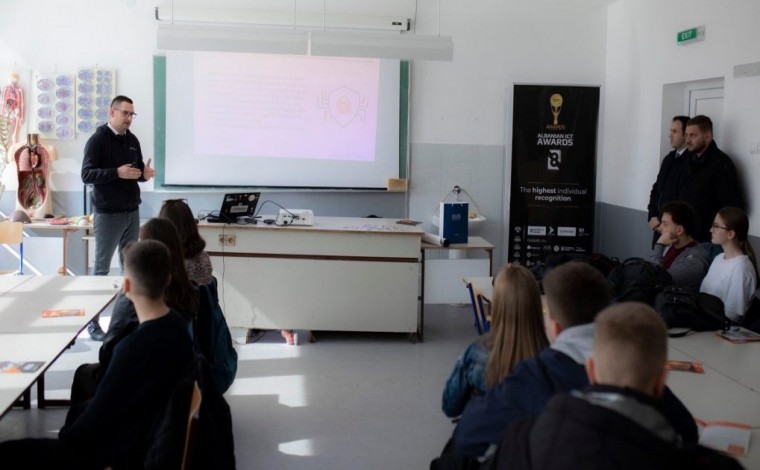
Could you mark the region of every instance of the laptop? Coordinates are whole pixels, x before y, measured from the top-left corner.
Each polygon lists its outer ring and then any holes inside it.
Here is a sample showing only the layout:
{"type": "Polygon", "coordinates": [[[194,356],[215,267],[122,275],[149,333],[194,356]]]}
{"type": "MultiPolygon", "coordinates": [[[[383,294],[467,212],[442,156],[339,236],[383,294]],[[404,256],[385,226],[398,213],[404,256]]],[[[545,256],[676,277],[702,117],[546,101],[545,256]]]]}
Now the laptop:
{"type": "Polygon", "coordinates": [[[211,223],[236,223],[240,217],[246,217],[253,218],[260,195],[259,191],[250,193],[233,193],[225,194],[218,218],[210,216],[205,219],[211,223]]]}

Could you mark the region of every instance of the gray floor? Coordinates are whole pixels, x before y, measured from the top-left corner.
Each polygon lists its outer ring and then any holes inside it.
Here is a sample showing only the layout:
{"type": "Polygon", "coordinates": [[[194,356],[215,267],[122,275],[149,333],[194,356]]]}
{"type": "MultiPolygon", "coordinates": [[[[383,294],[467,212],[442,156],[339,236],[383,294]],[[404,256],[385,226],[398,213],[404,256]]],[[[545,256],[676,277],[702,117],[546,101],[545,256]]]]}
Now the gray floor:
{"type": "MultiPolygon", "coordinates": [[[[237,379],[226,395],[232,409],[238,469],[282,469],[427,468],[431,459],[438,454],[452,431],[452,425],[440,410],[441,390],[455,360],[475,335],[470,308],[430,304],[426,309],[425,343],[412,344],[404,334],[317,333],[316,343],[308,344],[301,333],[299,346],[286,346],[278,333],[267,333],[255,343],[238,345],[239,365],[237,379]]],[[[66,409],[11,410],[0,421],[0,441],[29,436],[54,437],[63,422],[66,409]]],[[[72,349],[63,355],[46,376],[49,397],[67,396],[74,368],[81,363],[95,361],[98,345],[83,336],[72,349]]]]}

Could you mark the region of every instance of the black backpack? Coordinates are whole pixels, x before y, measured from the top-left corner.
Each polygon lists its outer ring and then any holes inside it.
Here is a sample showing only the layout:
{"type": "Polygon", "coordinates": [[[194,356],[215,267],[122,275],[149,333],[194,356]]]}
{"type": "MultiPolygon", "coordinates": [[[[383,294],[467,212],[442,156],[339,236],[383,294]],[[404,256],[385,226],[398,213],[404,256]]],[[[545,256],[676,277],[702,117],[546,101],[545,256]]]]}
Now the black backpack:
{"type": "Polygon", "coordinates": [[[666,287],[673,284],[672,276],[661,266],[640,258],[629,258],[610,272],[608,278],[613,285],[616,302],[628,301],[637,301],[653,306],[656,295],[666,287]]]}
{"type": "Polygon", "coordinates": [[[593,253],[588,259],[588,263],[600,271],[605,277],[609,276],[610,272],[622,264],[617,257],[609,257],[603,254],[599,253],[593,253]]]}
{"type": "Polygon", "coordinates": [[[752,301],[745,314],[742,321],[742,326],[756,333],[760,333],[760,289],[752,296],[752,301]]]}
{"type": "Polygon", "coordinates": [[[730,320],[725,316],[724,305],[721,299],[711,294],[696,292],[684,287],[668,286],[660,293],[656,295],[655,308],[664,320],[668,328],[687,328],[694,331],[713,331],[723,329],[730,325],[730,320]]]}

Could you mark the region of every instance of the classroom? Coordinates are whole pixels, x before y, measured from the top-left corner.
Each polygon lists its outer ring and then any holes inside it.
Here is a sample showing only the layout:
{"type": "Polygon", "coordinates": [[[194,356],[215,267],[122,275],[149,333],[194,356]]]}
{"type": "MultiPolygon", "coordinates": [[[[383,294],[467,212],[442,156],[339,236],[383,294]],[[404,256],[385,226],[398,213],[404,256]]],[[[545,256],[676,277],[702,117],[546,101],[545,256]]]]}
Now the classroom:
{"type": "MultiPolygon", "coordinates": [[[[390,263],[377,263],[388,280],[382,287],[403,293],[390,300],[379,286],[361,285],[361,270],[333,278],[322,267],[297,269],[281,266],[283,259],[267,257],[267,270],[299,271],[293,286],[316,284],[309,299],[294,298],[291,311],[322,301],[326,311],[338,288],[329,281],[357,282],[344,290],[369,312],[386,300],[399,309],[414,309],[394,320],[393,328],[339,328],[306,322],[286,326],[300,332],[315,329],[316,343],[283,350],[281,338],[268,332],[259,342],[246,344],[244,287],[222,278],[222,266],[216,258],[215,276],[234,293],[223,302],[239,357],[238,379],[226,396],[231,406],[238,468],[379,468],[381,466],[426,467],[437,456],[454,428],[440,411],[440,393],[457,357],[475,337],[470,298],[461,278],[495,276],[508,260],[516,85],[582,86],[599,89],[595,144],[592,251],[624,260],[631,257],[650,258],[653,231],[647,226],[647,205],[663,156],[671,150],[667,137],[672,116],[694,114],[692,97],[704,93],[711,101],[715,141],[734,163],[749,218],[749,243],[760,249],[759,191],[751,184],[751,175],[760,173],[760,37],[754,34],[760,3],[753,0],[394,0],[378,5],[367,1],[295,1],[288,7],[275,2],[221,0],[212,9],[401,16],[412,20],[410,35],[451,37],[454,58],[408,61],[408,124],[399,174],[388,176],[403,179],[407,190],[226,185],[217,181],[199,187],[166,185],[166,130],[184,119],[181,113],[171,113],[166,89],[159,86],[165,50],[158,48],[156,7],[192,7],[202,12],[212,7],[191,0],[53,0],[5,1],[0,15],[0,89],[14,71],[28,91],[24,133],[33,131],[31,90],[38,74],[75,74],[80,69],[113,70],[117,93],[132,98],[136,115],[130,129],[139,140],[144,159],[159,159],[157,179],[141,183],[140,219],[156,218],[165,199],[185,199],[195,214],[218,210],[225,193],[260,191],[259,207],[270,199],[283,208],[310,209],[315,217],[421,221],[416,230],[434,232],[431,218],[442,198],[452,198],[452,188],[461,188],[485,220],[475,234],[488,245],[458,254],[455,250],[423,250],[423,285],[419,288],[416,246],[404,255],[384,251],[379,255],[409,264],[391,269],[390,263]],[[702,36],[679,45],[678,33],[696,28],[702,36]]],[[[91,133],[76,133],[72,138],[41,139],[57,156],[50,164],[51,211],[57,217],[83,216],[93,211],[81,175],[85,145],[91,133]]],[[[63,238],[39,230],[24,238],[25,274],[82,276],[94,265],[91,243],[74,231],[63,238]]],[[[55,436],[65,417],[65,408],[12,410],[0,419],[0,439],[55,436]]],[[[55,398],[67,396],[67,382],[78,364],[97,360],[97,345],[84,332],[48,373],[48,387],[55,398]]],[[[17,209],[15,164],[6,165],[1,175],[0,210],[7,217],[17,209]]],[[[294,288],[267,281],[267,271],[253,275],[250,295],[276,292],[277,300],[294,288]]],[[[359,263],[370,244],[347,240],[341,255],[359,263]]],[[[738,379],[729,385],[758,408],[757,389],[738,379]]],[[[226,233],[209,227],[202,230],[211,253],[225,251],[215,242],[226,233]]],[[[245,276],[245,265],[238,258],[223,265],[229,276],[245,276]]],[[[18,262],[14,249],[0,249],[0,269],[18,262]]],[[[279,323],[266,317],[255,326],[267,330],[280,330],[279,323]]],[[[276,252],[278,243],[302,245],[302,240],[276,241],[260,250],[276,252]]],[[[699,417],[739,421],[740,416],[699,417]]],[[[120,275],[116,258],[111,265],[111,275],[120,275]]],[[[674,355],[689,356],[689,345],[674,355]]],[[[277,213],[269,204],[262,214],[277,213]]]]}

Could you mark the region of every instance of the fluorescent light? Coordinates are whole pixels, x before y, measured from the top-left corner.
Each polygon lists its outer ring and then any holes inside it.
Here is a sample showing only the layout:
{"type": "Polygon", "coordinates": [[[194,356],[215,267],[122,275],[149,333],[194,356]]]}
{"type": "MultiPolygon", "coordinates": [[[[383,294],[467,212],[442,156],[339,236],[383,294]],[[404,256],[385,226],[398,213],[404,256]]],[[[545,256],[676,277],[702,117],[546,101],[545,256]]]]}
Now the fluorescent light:
{"type": "Polygon", "coordinates": [[[451,37],[437,36],[397,35],[364,34],[358,33],[326,32],[315,32],[311,32],[310,49],[312,55],[321,56],[338,56],[357,57],[390,58],[408,60],[426,60],[449,61],[453,60],[453,42],[451,37]]]}
{"type": "Polygon", "coordinates": [[[157,34],[157,48],[164,50],[184,50],[309,55],[322,56],[384,58],[407,60],[422,60],[451,61],[453,57],[453,42],[451,37],[439,36],[425,36],[408,33],[349,32],[327,31],[310,31],[280,28],[265,28],[245,26],[238,24],[222,25],[201,25],[159,24],[157,34]]]}
{"type": "Polygon", "coordinates": [[[225,27],[176,25],[159,25],[157,33],[157,48],[164,50],[186,50],[286,54],[306,55],[308,48],[308,33],[304,31],[284,30],[265,30],[249,28],[242,28],[229,26],[225,27]]]}
{"type": "Polygon", "coordinates": [[[409,31],[411,19],[401,16],[335,14],[325,15],[319,12],[300,12],[296,15],[293,11],[258,11],[241,9],[233,10],[206,8],[194,8],[163,6],[157,6],[155,10],[155,17],[157,21],[178,24],[232,24],[265,27],[269,26],[282,27],[288,27],[296,29],[317,29],[324,30],[339,29],[346,30],[409,31]]]}

